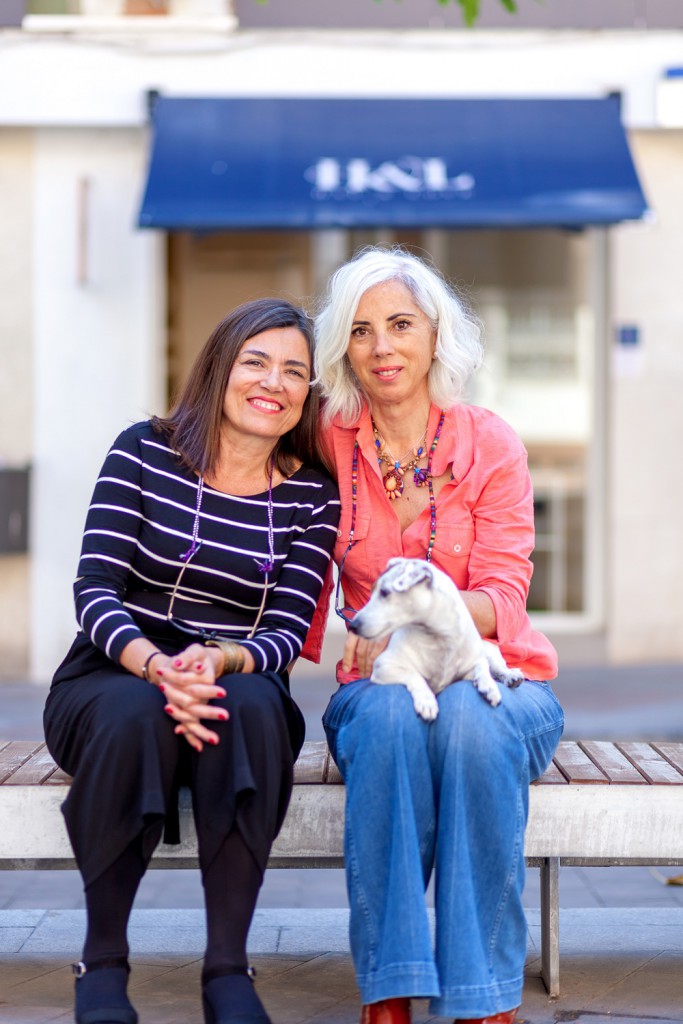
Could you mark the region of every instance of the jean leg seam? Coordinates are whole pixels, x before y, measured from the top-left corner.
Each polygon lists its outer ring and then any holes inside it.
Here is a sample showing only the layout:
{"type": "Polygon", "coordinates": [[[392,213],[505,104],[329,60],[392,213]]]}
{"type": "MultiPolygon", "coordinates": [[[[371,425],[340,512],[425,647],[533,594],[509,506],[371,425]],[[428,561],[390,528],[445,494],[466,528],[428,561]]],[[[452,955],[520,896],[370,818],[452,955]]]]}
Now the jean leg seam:
{"type": "Polygon", "coordinates": [[[564,727],[564,720],[562,720],[550,725],[541,727],[537,729],[526,732],[519,731],[519,735],[522,740],[526,741],[527,739],[536,738],[556,731],[564,727]]]}
{"type": "MultiPolygon", "coordinates": [[[[493,963],[494,953],[503,920],[505,909],[509,901],[509,897],[519,865],[520,853],[523,849],[524,837],[524,816],[522,802],[522,779],[517,788],[516,813],[516,837],[511,866],[500,897],[489,945],[488,967],[490,975],[493,979],[493,963]]],[[[524,763],[527,768],[526,774],[528,775],[528,753],[525,748],[525,758],[524,763]]]]}
{"type": "Polygon", "coordinates": [[[358,905],[364,919],[368,938],[368,970],[373,973],[376,969],[377,937],[372,926],[372,919],[364,890],[360,883],[360,873],[358,869],[358,859],[354,842],[349,829],[348,838],[348,844],[350,863],[349,868],[354,880],[358,905]]]}
{"type": "MultiPolygon", "coordinates": [[[[372,918],[364,889],[360,882],[361,874],[359,870],[358,856],[351,826],[347,817],[345,829],[347,844],[347,865],[349,873],[354,882],[358,906],[365,922],[368,939],[368,971],[373,973],[376,969],[376,953],[378,941],[372,925],[372,918]]],[[[348,762],[342,752],[342,741],[343,725],[337,732],[337,752],[340,760],[347,766],[348,762]]],[[[345,779],[347,773],[343,773],[345,779]]]]}

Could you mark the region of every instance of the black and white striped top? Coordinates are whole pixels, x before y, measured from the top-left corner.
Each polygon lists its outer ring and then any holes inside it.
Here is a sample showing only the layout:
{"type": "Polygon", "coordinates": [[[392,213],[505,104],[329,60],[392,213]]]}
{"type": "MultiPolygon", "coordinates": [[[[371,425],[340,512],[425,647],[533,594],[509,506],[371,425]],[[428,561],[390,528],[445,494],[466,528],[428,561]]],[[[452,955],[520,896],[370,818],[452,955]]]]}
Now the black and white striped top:
{"type": "MultiPolygon", "coordinates": [[[[323,583],[336,536],[340,508],[336,484],[320,473],[303,467],[273,489],[273,514],[275,565],[268,578],[268,597],[263,615],[253,640],[246,639],[255,621],[264,591],[265,576],[256,565],[268,559],[267,492],[249,497],[232,496],[204,486],[199,521],[200,548],[186,566],[174,603],[172,616],[188,628],[220,631],[221,637],[236,639],[252,652],[258,670],[282,671],[300,653],[323,583]]],[[[154,432],[149,420],[124,430],[109,451],[96,485],[87,517],[77,579],[74,586],[77,617],[83,632],[116,663],[128,642],[143,635],[161,641],[168,638],[183,645],[193,642],[167,620],[171,594],[184,564],[178,557],[190,547],[197,501],[198,478],[181,466],[163,435],[154,432]]]]}

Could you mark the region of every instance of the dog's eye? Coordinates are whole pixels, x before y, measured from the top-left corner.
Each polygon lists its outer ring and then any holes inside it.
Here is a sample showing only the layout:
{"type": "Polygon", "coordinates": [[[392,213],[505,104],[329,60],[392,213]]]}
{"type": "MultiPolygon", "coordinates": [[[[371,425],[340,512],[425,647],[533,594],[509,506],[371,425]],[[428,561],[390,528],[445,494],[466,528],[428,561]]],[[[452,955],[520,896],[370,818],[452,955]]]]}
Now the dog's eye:
{"type": "Polygon", "coordinates": [[[385,598],[389,596],[391,592],[390,588],[386,586],[381,586],[379,591],[381,597],[385,598]]]}

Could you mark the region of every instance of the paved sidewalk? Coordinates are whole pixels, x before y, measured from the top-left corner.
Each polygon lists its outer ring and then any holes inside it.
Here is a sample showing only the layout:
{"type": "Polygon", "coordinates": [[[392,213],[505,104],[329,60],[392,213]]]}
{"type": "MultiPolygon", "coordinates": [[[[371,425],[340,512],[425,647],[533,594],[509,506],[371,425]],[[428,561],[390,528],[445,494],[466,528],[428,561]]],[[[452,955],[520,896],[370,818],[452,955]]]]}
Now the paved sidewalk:
{"type": "MultiPolygon", "coordinates": [[[[569,1021],[592,1024],[679,1024],[683,1019],[683,910],[582,910],[561,912],[561,997],[549,1001],[540,978],[540,928],[538,912],[529,910],[529,942],[523,1007],[519,1019],[528,1024],[556,1024],[569,1021]]],[[[347,941],[347,910],[269,910],[257,912],[250,936],[250,955],[257,972],[257,988],[275,1024],[357,1024],[359,1003],[347,941]]],[[[0,1021],[4,1024],[37,1024],[72,1020],[72,981],[67,964],[78,956],[84,925],[83,911],[0,911],[0,1021]]],[[[204,933],[203,914],[198,910],[134,910],[130,931],[132,954],[131,997],[140,1014],[141,1024],[200,1024],[199,983],[204,933]]],[[[425,1000],[414,1005],[415,1024],[431,1019],[425,1000]]]]}

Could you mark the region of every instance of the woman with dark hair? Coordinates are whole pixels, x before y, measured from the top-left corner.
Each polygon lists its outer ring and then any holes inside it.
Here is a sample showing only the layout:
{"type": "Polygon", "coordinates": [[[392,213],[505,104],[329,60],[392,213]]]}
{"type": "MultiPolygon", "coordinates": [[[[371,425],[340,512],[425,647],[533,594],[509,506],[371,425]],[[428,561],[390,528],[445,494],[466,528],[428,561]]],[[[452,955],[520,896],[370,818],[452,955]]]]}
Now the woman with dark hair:
{"type": "Polygon", "coordinates": [[[467,681],[447,687],[438,695],[439,715],[432,723],[418,717],[406,687],[370,683],[373,662],[385,645],[349,634],[324,722],[330,748],[346,783],[345,857],[351,913],[351,945],[363,1006],[361,1024],[410,1024],[411,997],[430,997],[430,1013],[472,1024],[513,1024],[521,1001],[527,927],[521,897],[524,879],[523,847],[530,781],[545,771],[562,732],[563,714],[547,681],[556,675],[556,654],[548,640],[533,629],[526,611],[534,536],[532,491],[525,450],[512,429],[491,412],[462,402],[462,389],[482,357],[478,323],[435,269],[403,250],[367,249],[332,276],[326,302],[317,321],[316,368],[326,397],[326,438],[340,488],[342,512],[335,556],[339,569],[337,613],[348,621],[363,606],[389,558],[400,556],[431,561],[455,581],[481,635],[496,643],[509,666],[521,669],[525,679],[516,690],[503,688],[501,705],[492,708],[467,681]],[[424,892],[434,871],[436,931],[433,945],[424,892]]]}
{"type": "Polygon", "coordinates": [[[303,742],[304,720],[289,693],[288,667],[299,657],[327,571],[339,514],[338,491],[320,464],[316,442],[319,395],[312,383],[312,323],[302,310],[274,298],[240,305],[219,324],[197,358],[186,385],[168,416],[130,426],[114,442],[98,479],[87,518],[74,594],[80,631],[54,678],[44,715],[47,746],[58,764],[75,778],[62,811],[84,883],[88,925],[82,961],[75,966],[77,1024],[135,1024],[138,1017],[127,997],[128,963],[127,924],[137,888],[166,826],[166,841],[178,842],[177,791],[185,784],[192,792],[207,919],[207,945],[202,975],[204,1013],[207,1024],[256,1024],[269,1021],[248,974],[246,939],[271,846],[283,820],[291,792],[293,764],[303,742]]]}

